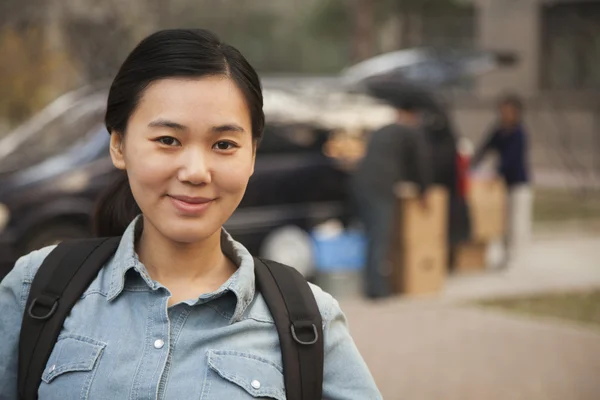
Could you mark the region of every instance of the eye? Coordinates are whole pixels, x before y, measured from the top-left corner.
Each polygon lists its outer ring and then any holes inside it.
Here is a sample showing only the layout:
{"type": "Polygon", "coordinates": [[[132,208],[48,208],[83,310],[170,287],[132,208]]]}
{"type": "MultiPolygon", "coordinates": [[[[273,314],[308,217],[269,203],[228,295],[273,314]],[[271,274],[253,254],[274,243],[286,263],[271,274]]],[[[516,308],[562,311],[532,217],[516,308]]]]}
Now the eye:
{"type": "Polygon", "coordinates": [[[228,141],[220,141],[216,143],[214,143],[216,144],[212,147],[218,150],[224,151],[231,150],[237,147],[238,146],[233,143],[228,141]]]}
{"type": "Polygon", "coordinates": [[[163,145],[171,147],[172,146],[177,146],[181,144],[178,140],[172,137],[168,136],[166,136],[158,138],[154,141],[156,141],[163,145]]]}

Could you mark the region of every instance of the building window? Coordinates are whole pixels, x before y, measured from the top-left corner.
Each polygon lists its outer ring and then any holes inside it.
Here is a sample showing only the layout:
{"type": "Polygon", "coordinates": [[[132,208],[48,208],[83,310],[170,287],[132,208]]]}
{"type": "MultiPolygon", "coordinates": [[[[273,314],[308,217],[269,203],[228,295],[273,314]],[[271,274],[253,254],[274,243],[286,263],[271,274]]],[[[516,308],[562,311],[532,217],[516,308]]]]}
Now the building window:
{"type": "Polygon", "coordinates": [[[574,4],[557,4],[544,7],[542,13],[542,40],[541,69],[542,85],[544,89],[565,90],[600,90],[600,3],[594,2],[579,2],[574,4]]]}
{"type": "Polygon", "coordinates": [[[476,19],[475,8],[471,5],[461,5],[443,12],[427,14],[423,17],[422,34],[422,41],[421,45],[439,47],[446,47],[466,49],[473,49],[476,44],[476,19]]]}

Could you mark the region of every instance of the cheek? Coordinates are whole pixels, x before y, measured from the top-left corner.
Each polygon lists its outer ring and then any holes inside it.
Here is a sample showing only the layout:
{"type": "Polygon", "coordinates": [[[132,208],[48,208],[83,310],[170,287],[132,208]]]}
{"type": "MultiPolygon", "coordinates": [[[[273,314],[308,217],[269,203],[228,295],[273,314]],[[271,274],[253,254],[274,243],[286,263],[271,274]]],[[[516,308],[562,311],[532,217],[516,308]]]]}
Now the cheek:
{"type": "Polygon", "coordinates": [[[169,167],[175,164],[171,162],[165,162],[164,158],[153,152],[147,149],[131,146],[126,154],[126,163],[127,171],[132,187],[136,186],[140,191],[163,183],[165,179],[169,177],[171,172],[169,167]]]}
{"type": "Polygon", "coordinates": [[[213,177],[216,183],[220,186],[221,190],[234,193],[246,191],[245,190],[249,179],[253,171],[253,161],[252,154],[245,154],[242,156],[236,157],[232,157],[228,160],[223,160],[223,162],[216,163],[213,172],[213,177]]]}

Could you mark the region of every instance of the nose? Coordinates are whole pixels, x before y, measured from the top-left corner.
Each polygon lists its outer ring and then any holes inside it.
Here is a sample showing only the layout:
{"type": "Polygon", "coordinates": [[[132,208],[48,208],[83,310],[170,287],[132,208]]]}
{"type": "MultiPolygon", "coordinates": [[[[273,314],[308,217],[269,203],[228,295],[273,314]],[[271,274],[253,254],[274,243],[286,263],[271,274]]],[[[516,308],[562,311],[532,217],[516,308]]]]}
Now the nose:
{"type": "Polygon", "coordinates": [[[204,185],[211,182],[211,174],[208,155],[199,150],[188,149],[182,156],[181,161],[181,165],[178,171],[178,178],[181,182],[196,185],[204,185]]]}

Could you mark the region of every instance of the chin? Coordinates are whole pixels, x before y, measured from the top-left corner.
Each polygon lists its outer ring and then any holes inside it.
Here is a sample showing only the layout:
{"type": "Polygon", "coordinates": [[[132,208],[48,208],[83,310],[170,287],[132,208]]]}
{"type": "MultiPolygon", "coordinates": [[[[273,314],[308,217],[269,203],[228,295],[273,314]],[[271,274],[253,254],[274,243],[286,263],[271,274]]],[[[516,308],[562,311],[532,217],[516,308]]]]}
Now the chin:
{"type": "Polygon", "coordinates": [[[179,243],[188,244],[200,242],[205,240],[221,230],[221,224],[208,224],[203,221],[195,221],[191,220],[189,221],[184,221],[170,224],[167,226],[162,226],[158,227],[162,234],[172,241],[179,243]]]}

